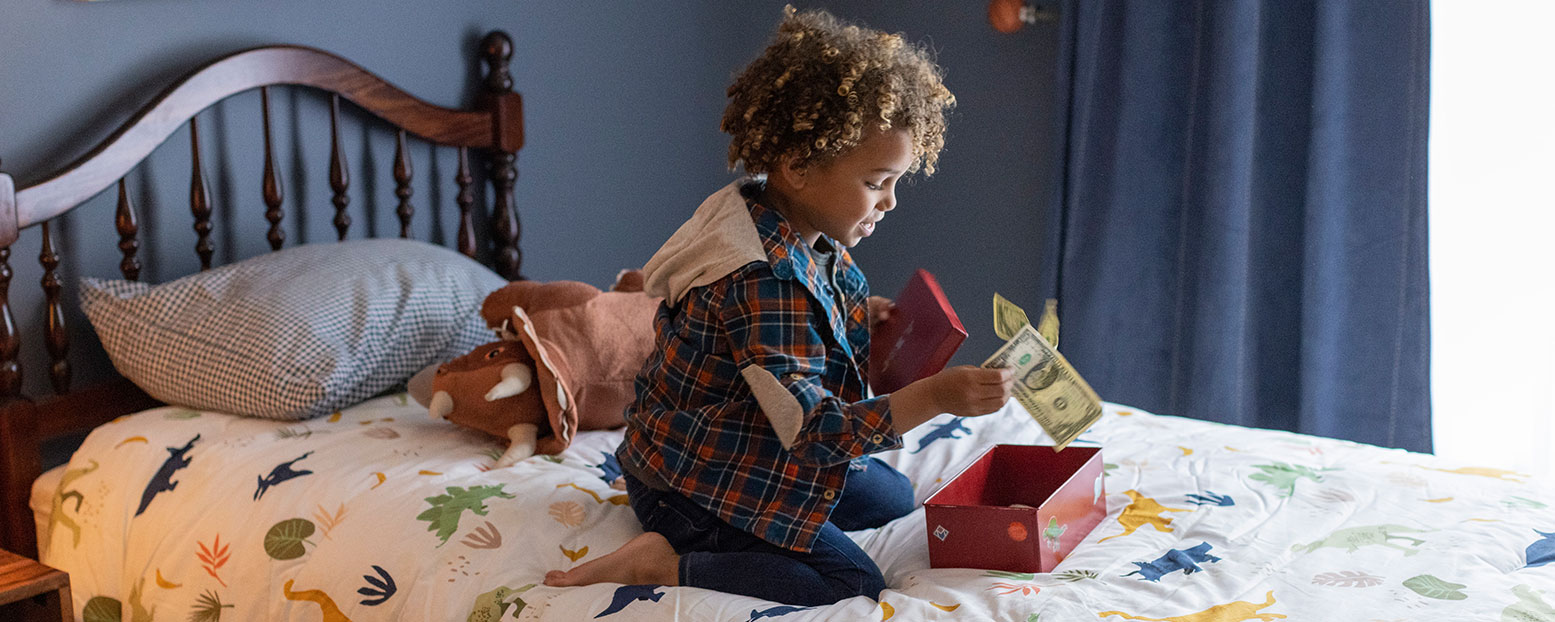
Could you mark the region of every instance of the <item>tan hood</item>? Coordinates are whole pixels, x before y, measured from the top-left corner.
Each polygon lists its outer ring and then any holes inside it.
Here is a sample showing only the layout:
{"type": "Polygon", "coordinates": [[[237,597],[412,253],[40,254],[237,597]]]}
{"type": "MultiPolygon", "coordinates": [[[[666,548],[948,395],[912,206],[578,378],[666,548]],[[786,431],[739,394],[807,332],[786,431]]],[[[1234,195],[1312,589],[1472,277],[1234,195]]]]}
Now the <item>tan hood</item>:
{"type": "Polygon", "coordinates": [[[748,180],[741,180],[732,183],[708,197],[693,214],[652,257],[643,268],[646,293],[664,298],[669,305],[676,305],[688,290],[713,283],[749,263],[769,260],[740,188],[748,180]]]}

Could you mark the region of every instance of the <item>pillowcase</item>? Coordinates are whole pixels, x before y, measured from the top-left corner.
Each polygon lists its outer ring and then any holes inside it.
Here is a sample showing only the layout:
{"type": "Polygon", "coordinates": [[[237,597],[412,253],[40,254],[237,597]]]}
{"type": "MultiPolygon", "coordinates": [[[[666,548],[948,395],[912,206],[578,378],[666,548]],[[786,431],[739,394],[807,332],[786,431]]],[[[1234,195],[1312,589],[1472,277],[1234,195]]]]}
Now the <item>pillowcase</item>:
{"type": "Polygon", "coordinates": [[[159,285],[85,277],[79,282],[83,308],[116,369],[154,398],[185,407],[279,420],[307,419],[352,405],[402,382],[427,365],[449,359],[496,339],[477,312],[484,297],[508,282],[484,266],[452,250],[413,240],[374,239],[303,245],[266,254],[159,285]]]}

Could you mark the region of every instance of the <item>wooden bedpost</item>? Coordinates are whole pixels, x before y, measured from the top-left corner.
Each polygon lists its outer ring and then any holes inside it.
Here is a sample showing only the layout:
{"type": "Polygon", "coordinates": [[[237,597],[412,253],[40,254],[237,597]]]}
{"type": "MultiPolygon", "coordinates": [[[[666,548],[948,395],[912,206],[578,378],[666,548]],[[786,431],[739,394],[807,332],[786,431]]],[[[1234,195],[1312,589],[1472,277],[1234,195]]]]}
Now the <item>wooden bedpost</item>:
{"type": "Polygon", "coordinates": [[[513,190],[517,177],[516,156],[524,141],[521,95],[512,91],[513,81],[508,68],[513,50],[511,39],[504,31],[493,31],[484,38],[481,45],[481,54],[488,68],[478,106],[493,113],[493,148],[491,152],[490,176],[494,191],[492,210],[493,243],[496,255],[494,264],[500,274],[511,280],[521,279],[522,253],[518,244],[521,228],[514,204],[513,190]]]}
{"type": "Polygon", "coordinates": [[[16,240],[18,232],[14,181],[9,175],[0,172],[0,547],[27,557],[36,557],[35,529],[29,503],[31,484],[41,473],[41,465],[37,447],[39,443],[34,404],[22,395],[22,370],[18,356],[20,339],[9,303],[9,287],[13,274],[9,261],[12,245],[16,240]]]}

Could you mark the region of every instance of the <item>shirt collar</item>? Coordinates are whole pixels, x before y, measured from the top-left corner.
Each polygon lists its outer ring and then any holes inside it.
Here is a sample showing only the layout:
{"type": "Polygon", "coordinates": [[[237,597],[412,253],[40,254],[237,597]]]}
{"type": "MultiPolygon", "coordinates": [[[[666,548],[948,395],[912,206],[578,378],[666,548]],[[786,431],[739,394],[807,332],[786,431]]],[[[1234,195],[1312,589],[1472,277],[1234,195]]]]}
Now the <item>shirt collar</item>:
{"type": "MultiPolygon", "coordinates": [[[[761,203],[758,199],[765,188],[764,180],[753,180],[741,185],[741,194],[745,199],[768,259],[772,265],[775,273],[784,278],[800,277],[808,283],[812,283],[820,276],[819,267],[814,261],[810,250],[788,220],[780,212],[761,203]]],[[[825,248],[836,249],[838,245],[822,233],[817,245],[825,248]]]]}

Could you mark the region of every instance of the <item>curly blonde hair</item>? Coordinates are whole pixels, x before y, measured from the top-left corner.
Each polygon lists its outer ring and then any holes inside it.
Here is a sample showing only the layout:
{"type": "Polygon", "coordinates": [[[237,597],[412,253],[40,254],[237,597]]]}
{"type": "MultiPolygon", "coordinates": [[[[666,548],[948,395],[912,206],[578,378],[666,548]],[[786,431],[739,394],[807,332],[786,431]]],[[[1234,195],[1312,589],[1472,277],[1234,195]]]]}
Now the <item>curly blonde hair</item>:
{"type": "Polygon", "coordinates": [[[844,23],[823,10],[799,12],[788,5],[773,40],[760,57],[747,66],[726,91],[729,99],[720,128],[732,136],[728,157],[731,169],[741,162],[750,174],[770,173],[792,156],[800,168],[823,165],[861,143],[869,123],[881,131],[899,127],[910,132],[914,158],[908,172],[933,173],[944,142],[945,114],[956,101],[942,82],[942,71],[931,59],[927,48],[905,42],[901,36],[844,23]]]}

